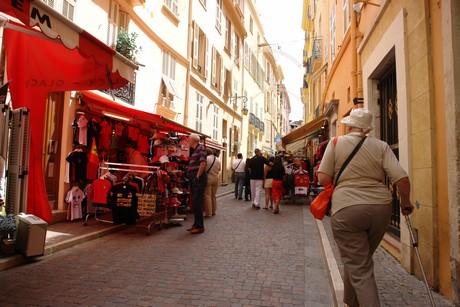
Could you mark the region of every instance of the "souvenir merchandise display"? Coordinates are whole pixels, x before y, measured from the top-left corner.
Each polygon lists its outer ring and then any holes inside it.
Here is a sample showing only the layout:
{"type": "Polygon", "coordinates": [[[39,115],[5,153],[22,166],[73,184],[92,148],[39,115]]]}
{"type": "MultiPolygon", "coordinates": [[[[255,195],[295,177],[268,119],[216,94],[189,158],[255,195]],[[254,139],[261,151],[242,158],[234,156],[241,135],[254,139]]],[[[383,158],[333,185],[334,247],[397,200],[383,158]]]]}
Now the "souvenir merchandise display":
{"type": "Polygon", "coordinates": [[[148,234],[153,226],[171,225],[182,221],[187,217],[178,213],[179,208],[188,211],[189,203],[188,180],[186,176],[189,152],[186,134],[180,135],[174,131],[149,126],[146,128],[140,123],[125,122],[96,114],[88,110],[82,111],[78,110],[72,123],[74,148],[66,158],[66,181],[72,188],[67,192],[66,201],[68,205],[67,220],[72,221],[86,217],[85,226],[90,216],[94,216],[96,221],[117,224],[135,225],[148,228],[148,234]],[[149,217],[150,222],[147,226],[141,225],[139,219],[149,217]],[[137,163],[132,162],[135,154],[137,163]]]}

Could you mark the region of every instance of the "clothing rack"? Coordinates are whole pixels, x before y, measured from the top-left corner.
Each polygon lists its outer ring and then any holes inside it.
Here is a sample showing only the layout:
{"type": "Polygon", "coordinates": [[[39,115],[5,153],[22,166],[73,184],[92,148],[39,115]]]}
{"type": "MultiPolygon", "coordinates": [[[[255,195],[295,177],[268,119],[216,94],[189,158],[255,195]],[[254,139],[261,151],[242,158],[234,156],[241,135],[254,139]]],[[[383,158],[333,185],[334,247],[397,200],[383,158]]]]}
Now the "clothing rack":
{"type": "MultiPolygon", "coordinates": [[[[160,166],[143,165],[109,162],[101,162],[99,166],[99,171],[104,170],[108,172],[99,177],[102,179],[111,171],[122,171],[127,173],[123,178],[123,180],[127,180],[134,173],[152,174],[160,169],[160,166]]],[[[146,219],[141,219],[141,223],[146,221],[150,222],[146,225],[140,225],[136,224],[135,226],[145,228],[147,229],[146,235],[149,235],[152,228],[156,226],[160,229],[164,226],[166,226],[169,222],[168,214],[171,209],[168,204],[163,211],[153,213],[152,215],[145,218],[146,219]]],[[[113,221],[103,219],[98,217],[99,207],[101,206],[96,206],[92,205],[95,207],[94,216],[97,222],[109,223],[113,223],[113,221]]],[[[85,226],[87,225],[89,215],[93,213],[88,213],[86,217],[86,221],[85,226]]]]}
{"type": "Polygon", "coordinates": [[[157,166],[145,165],[131,164],[121,163],[107,162],[103,161],[105,162],[100,163],[99,169],[101,170],[105,170],[112,171],[110,170],[119,171],[134,172],[139,173],[152,174],[154,170],[155,171],[156,171],[161,167],[157,166]]]}

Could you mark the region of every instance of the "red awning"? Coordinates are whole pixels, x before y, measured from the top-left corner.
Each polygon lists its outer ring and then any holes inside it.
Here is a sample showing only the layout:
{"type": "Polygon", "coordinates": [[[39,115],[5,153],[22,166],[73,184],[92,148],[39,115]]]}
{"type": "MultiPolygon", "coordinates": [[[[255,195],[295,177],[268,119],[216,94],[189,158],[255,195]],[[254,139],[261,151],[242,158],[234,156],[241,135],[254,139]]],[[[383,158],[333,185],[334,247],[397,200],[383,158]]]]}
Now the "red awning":
{"type": "Polygon", "coordinates": [[[65,18],[41,1],[25,0],[0,0],[0,11],[9,16],[0,15],[0,26],[4,27],[3,43],[6,61],[6,74],[9,85],[13,108],[26,107],[30,109],[31,142],[28,178],[28,189],[27,212],[50,222],[52,217],[45,186],[42,161],[43,129],[45,122],[45,106],[48,93],[78,90],[119,88],[133,80],[134,70],[137,66],[65,18]]]}
{"type": "MultiPolygon", "coordinates": [[[[134,83],[134,69],[138,67],[133,63],[99,40],[69,20],[42,1],[26,0],[19,1],[15,0],[0,1],[0,11],[15,17],[19,19],[23,24],[29,27],[38,27],[45,36],[51,39],[58,41],[69,50],[77,49],[80,54],[85,58],[92,58],[99,65],[108,69],[113,74],[117,73],[124,79],[134,83]]],[[[114,89],[123,86],[124,84],[117,86],[114,85],[114,89]]],[[[10,27],[7,23],[6,27],[10,27]]]]}
{"type": "Polygon", "coordinates": [[[102,114],[102,111],[112,112],[116,112],[116,115],[120,115],[134,121],[132,122],[140,121],[148,123],[151,127],[169,132],[172,131],[184,134],[195,133],[207,137],[206,135],[159,115],[143,111],[136,109],[129,105],[116,102],[92,91],[81,91],[82,99],[85,103],[85,106],[89,107],[89,109],[102,114]]]}

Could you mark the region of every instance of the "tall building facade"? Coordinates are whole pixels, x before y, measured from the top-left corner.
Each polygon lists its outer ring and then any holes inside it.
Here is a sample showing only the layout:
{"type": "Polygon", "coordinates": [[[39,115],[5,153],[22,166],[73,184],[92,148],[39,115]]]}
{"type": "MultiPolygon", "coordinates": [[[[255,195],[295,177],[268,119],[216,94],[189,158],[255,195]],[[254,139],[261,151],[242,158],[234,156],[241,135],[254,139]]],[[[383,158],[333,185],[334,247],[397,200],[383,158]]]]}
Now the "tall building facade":
{"type": "MultiPolygon", "coordinates": [[[[345,126],[339,123],[353,108],[366,107],[374,113],[374,129],[370,134],[388,143],[409,175],[412,183],[411,199],[415,207],[412,217],[412,223],[418,235],[418,247],[429,283],[454,302],[459,304],[459,247],[458,182],[447,178],[458,178],[458,164],[456,159],[459,146],[454,137],[458,120],[457,104],[454,99],[457,85],[453,78],[458,69],[458,62],[452,51],[458,40],[457,24],[451,24],[459,5],[450,1],[370,1],[354,0],[329,1],[305,0],[304,5],[304,16],[303,25],[305,32],[305,57],[304,101],[308,120],[303,128],[308,134],[305,141],[306,149],[319,146],[333,136],[345,134],[345,126]]],[[[388,181],[388,187],[393,193],[393,213],[388,231],[383,244],[401,263],[404,268],[417,276],[421,275],[405,223],[400,211],[397,192],[394,183],[388,181]]],[[[294,130],[286,141],[290,141],[297,136],[294,130]]]]}
{"type": "MultiPolygon", "coordinates": [[[[77,113],[83,110],[90,114],[93,107],[100,112],[108,113],[135,126],[132,120],[143,120],[140,127],[146,134],[153,135],[159,126],[173,127],[183,132],[195,131],[201,134],[207,145],[219,151],[222,163],[221,184],[229,184],[231,164],[237,153],[241,152],[245,157],[252,156],[255,147],[262,148],[268,153],[273,153],[276,149],[275,137],[282,134],[284,121],[279,119],[289,117],[280,101],[281,72],[266,41],[256,8],[251,0],[219,0],[215,1],[197,0],[143,0],[73,1],[64,0],[50,1],[26,1],[20,5],[16,2],[5,2],[0,5],[1,12],[13,20],[22,14],[24,7],[32,12],[45,35],[52,35],[50,30],[43,27],[48,23],[69,29],[70,37],[84,37],[84,41],[74,45],[82,55],[92,59],[100,69],[104,80],[98,88],[96,81],[87,86],[54,91],[47,96],[45,105],[43,141],[37,144],[37,152],[43,152],[39,165],[44,177],[47,201],[52,210],[62,210],[67,206],[63,201],[70,185],[64,179],[67,154],[73,150],[74,129],[72,123],[77,113]],[[90,49],[91,44],[97,45],[100,53],[113,54],[114,67],[109,75],[109,65],[90,53],[97,48],[90,49]],[[124,105],[134,109],[133,114],[124,114],[124,105]]],[[[66,37],[61,36],[62,45],[68,44],[66,37]]]]}

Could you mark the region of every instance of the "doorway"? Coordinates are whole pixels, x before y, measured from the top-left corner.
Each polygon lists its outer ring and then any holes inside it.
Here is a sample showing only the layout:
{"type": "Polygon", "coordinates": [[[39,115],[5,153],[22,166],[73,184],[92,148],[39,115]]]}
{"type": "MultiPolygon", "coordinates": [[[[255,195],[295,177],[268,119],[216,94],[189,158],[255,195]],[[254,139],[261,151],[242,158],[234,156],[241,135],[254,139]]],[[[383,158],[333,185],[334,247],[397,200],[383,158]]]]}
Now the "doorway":
{"type": "MultiPolygon", "coordinates": [[[[399,149],[398,126],[398,113],[397,90],[396,67],[394,63],[382,76],[378,81],[379,89],[379,95],[380,125],[380,139],[387,142],[395,155],[399,159],[399,149]]],[[[392,194],[392,215],[390,221],[389,231],[399,237],[400,235],[400,204],[396,185],[387,178],[386,182],[392,194]]]]}
{"type": "Polygon", "coordinates": [[[44,180],[48,197],[48,199],[51,209],[56,209],[57,205],[55,201],[57,199],[59,183],[59,175],[60,165],[61,147],[60,140],[62,139],[62,135],[64,96],[64,92],[55,92],[49,94],[46,102],[45,119],[42,158],[44,173],[44,180]]]}

